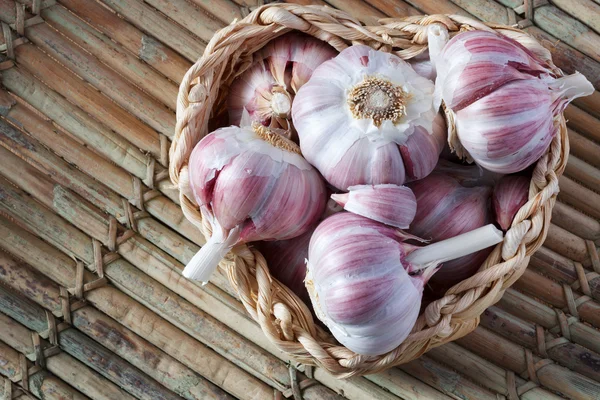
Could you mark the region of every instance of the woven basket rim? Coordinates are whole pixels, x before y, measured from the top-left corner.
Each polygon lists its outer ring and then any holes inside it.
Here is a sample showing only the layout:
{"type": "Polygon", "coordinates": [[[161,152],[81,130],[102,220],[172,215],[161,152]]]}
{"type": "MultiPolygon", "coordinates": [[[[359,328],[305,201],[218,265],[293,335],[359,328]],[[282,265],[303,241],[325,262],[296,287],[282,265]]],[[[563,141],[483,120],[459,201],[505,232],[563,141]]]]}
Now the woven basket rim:
{"type": "MultiPolygon", "coordinates": [[[[265,259],[258,250],[244,244],[236,246],[221,263],[233,288],[249,313],[273,344],[301,363],[319,366],[340,377],[371,374],[413,360],[432,348],[460,338],[475,329],[484,310],[498,301],[504,292],[524,273],[531,255],[542,245],[550,225],[550,218],[558,190],[558,179],[565,169],[569,147],[565,118],[562,113],[554,120],[558,131],[547,151],[536,164],[532,175],[528,201],[518,212],[502,243],[497,245],[476,274],[449,289],[443,297],[429,304],[419,318],[408,338],[397,348],[381,356],[364,356],[356,354],[337,343],[330,334],[316,325],[308,308],[294,293],[270,276],[265,259]]],[[[219,88],[225,79],[229,82],[251,65],[252,54],[271,40],[290,31],[301,31],[327,42],[339,51],[351,44],[365,44],[377,50],[392,52],[404,59],[411,58],[427,50],[427,27],[431,24],[442,24],[452,33],[467,30],[493,30],[517,40],[526,39],[529,46],[542,46],[526,33],[513,27],[484,23],[456,15],[428,15],[382,19],[378,26],[365,26],[346,13],[328,7],[287,4],[270,4],[258,8],[242,20],[231,24],[216,33],[206,48],[204,55],[188,70],[180,86],[177,104],[177,125],[170,151],[169,170],[172,182],[180,188],[180,202],[184,214],[207,238],[212,234],[209,222],[203,219],[190,191],[187,176],[187,160],[196,143],[208,133],[208,124],[214,105],[218,104],[219,88]]],[[[548,58],[544,58],[558,76],[563,74],[548,58]]],[[[447,125],[453,129],[454,125],[447,114],[447,125]]]]}

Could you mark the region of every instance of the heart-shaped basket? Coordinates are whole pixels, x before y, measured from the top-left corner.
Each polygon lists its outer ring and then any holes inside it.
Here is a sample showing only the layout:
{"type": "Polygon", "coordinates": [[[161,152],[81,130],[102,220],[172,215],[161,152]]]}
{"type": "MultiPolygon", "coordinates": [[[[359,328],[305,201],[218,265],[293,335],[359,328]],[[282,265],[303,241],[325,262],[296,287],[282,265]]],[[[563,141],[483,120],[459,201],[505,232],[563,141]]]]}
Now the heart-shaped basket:
{"type": "MultiPolygon", "coordinates": [[[[226,270],[231,284],[249,313],[260,325],[265,335],[280,349],[301,363],[317,365],[340,377],[371,374],[415,359],[431,348],[458,339],[475,329],[484,310],[498,301],[506,290],[523,274],[531,256],[542,244],[546,236],[558,189],[558,179],[565,167],[569,150],[565,120],[562,114],[554,121],[559,130],[545,155],[537,162],[530,182],[529,200],[518,212],[502,243],[496,247],[475,275],[450,288],[443,297],[429,304],[419,318],[411,334],[399,347],[382,356],[367,356],[359,355],[338,344],[332,336],[315,323],[307,306],[287,288],[271,276],[264,257],[254,248],[239,244],[219,265],[226,270]]],[[[261,6],[242,20],[234,23],[216,33],[208,45],[203,56],[187,72],[179,88],[176,131],[170,151],[170,177],[179,188],[181,204],[185,216],[201,230],[206,238],[211,236],[210,224],[204,221],[190,192],[187,167],[189,157],[194,147],[209,131],[213,116],[223,112],[226,106],[224,94],[233,80],[251,65],[255,53],[273,39],[292,31],[301,31],[328,43],[339,51],[353,44],[363,44],[382,51],[392,52],[405,60],[414,57],[427,50],[427,32],[429,24],[443,24],[452,35],[465,30],[493,30],[517,40],[551,65],[557,75],[562,76],[562,72],[552,64],[547,51],[529,35],[513,27],[485,24],[465,17],[453,15],[414,16],[402,19],[384,19],[379,26],[365,26],[347,14],[327,7],[286,4],[261,6]]],[[[453,120],[447,120],[451,136],[454,128],[453,120]]]]}

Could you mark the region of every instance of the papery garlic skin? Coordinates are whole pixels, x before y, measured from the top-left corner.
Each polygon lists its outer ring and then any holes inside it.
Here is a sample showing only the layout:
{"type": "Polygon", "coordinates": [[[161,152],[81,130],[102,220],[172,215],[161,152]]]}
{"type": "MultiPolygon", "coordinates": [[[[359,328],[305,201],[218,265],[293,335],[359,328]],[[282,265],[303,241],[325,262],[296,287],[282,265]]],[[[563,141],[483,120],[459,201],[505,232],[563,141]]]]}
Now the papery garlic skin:
{"type": "Polygon", "coordinates": [[[213,235],[188,264],[183,273],[186,277],[206,282],[219,261],[235,244],[260,240],[288,239],[301,235],[317,222],[323,211],[326,201],[325,186],[317,171],[300,155],[299,150],[294,143],[263,127],[223,127],[208,135],[200,141],[191,154],[188,168],[191,188],[202,215],[211,223],[213,235]]]}
{"type": "Polygon", "coordinates": [[[321,64],[314,72],[309,82],[301,88],[294,100],[292,114],[294,125],[299,134],[302,152],[306,159],[318,169],[329,183],[339,189],[344,190],[353,185],[391,183],[402,186],[406,179],[417,179],[429,173],[426,167],[414,167],[406,171],[405,155],[399,149],[403,146],[411,150],[415,148],[411,143],[415,142],[432,147],[433,151],[424,151],[426,159],[412,159],[413,164],[421,163],[432,168],[435,164],[430,154],[437,152],[437,142],[433,140],[418,140],[419,136],[432,135],[433,120],[436,114],[433,108],[433,83],[415,72],[408,63],[393,55],[373,50],[367,46],[357,45],[346,49],[333,59],[321,64]],[[414,177],[412,170],[419,172],[414,177]]]}
{"type": "Polygon", "coordinates": [[[307,286],[318,319],[325,323],[339,342],[356,353],[366,355],[380,355],[392,350],[401,344],[410,332],[418,316],[423,287],[430,274],[410,276],[402,265],[402,260],[414,246],[403,243],[396,230],[366,218],[351,213],[343,212],[328,218],[317,227],[310,241],[308,261],[307,286]]]}
{"type": "Polygon", "coordinates": [[[360,185],[348,187],[349,193],[334,194],[330,197],[343,207],[345,210],[391,226],[403,229],[408,228],[416,213],[417,203],[414,195],[408,187],[391,184],[383,184],[379,185],[360,185]]]}
{"type": "Polygon", "coordinates": [[[530,180],[527,176],[504,176],[494,188],[492,199],[492,203],[496,221],[504,231],[509,229],[517,212],[528,200],[530,180]]]}
{"type": "Polygon", "coordinates": [[[334,57],[338,53],[326,43],[312,37],[295,33],[285,35],[270,42],[254,55],[256,61],[250,68],[239,76],[232,84],[228,94],[229,123],[236,125],[240,123],[244,109],[248,112],[252,120],[267,126],[289,129],[289,125],[292,101],[294,95],[308,80],[316,67],[325,61],[334,57]]]}
{"type": "Polygon", "coordinates": [[[536,162],[547,150],[557,130],[556,119],[570,101],[575,98],[593,93],[594,88],[584,76],[578,73],[558,78],[546,61],[540,58],[541,52],[534,53],[514,40],[495,33],[483,31],[472,31],[458,34],[447,44],[435,63],[438,74],[436,80],[436,106],[443,99],[448,112],[455,121],[456,135],[449,138],[450,147],[460,156],[474,161],[485,169],[504,174],[521,171],[536,162]]]}
{"type": "MultiPolygon", "coordinates": [[[[415,195],[417,203],[417,212],[408,232],[434,242],[450,238],[486,225],[492,220],[489,204],[492,188],[488,186],[472,187],[463,187],[458,180],[444,174],[433,172],[427,178],[408,184],[415,195]]],[[[442,293],[451,286],[465,279],[475,273],[492,249],[485,249],[478,252],[453,260],[445,262],[435,276],[430,280],[430,284],[437,293],[442,293]]]]}

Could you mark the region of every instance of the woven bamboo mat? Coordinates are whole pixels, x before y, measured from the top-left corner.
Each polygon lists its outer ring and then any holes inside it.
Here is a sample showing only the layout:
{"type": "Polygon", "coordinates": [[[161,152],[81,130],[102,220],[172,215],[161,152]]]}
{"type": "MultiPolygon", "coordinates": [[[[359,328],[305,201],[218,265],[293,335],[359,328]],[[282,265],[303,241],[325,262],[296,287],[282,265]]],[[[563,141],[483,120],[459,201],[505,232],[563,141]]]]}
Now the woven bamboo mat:
{"type": "MultiPolygon", "coordinates": [[[[181,278],[181,270],[204,240],[182,214],[166,173],[168,147],[174,131],[177,88],[184,73],[200,55],[214,31],[243,16],[258,4],[256,0],[0,0],[1,40],[0,145],[0,399],[210,399],[335,399],[600,399],[600,210],[600,93],[578,101],[566,110],[572,151],[545,246],[533,256],[529,269],[501,301],[482,316],[480,327],[466,337],[433,350],[420,359],[378,375],[340,381],[321,370],[298,366],[272,347],[232,293],[225,276],[219,274],[205,287],[181,278]]],[[[432,13],[462,14],[501,24],[518,24],[550,49],[557,65],[567,72],[582,71],[600,90],[600,1],[446,0],[346,0],[308,1],[297,1],[341,8],[368,24],[385,17],[432,13]]]]}

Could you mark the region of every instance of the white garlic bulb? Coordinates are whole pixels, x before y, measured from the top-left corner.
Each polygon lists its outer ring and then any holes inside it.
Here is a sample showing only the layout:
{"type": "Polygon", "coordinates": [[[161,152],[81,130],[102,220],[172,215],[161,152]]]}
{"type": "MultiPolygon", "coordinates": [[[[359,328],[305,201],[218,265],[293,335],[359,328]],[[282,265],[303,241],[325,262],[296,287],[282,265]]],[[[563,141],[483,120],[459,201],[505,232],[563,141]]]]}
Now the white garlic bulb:
{"type": "Polygon", "coordinates": [[[346,49],[333,59],[321,64],[314,72],[310,80],[300,90],[294,100],[292,112],[293,122],[299,136],[302,152],[306,159],[318,169],[329,183],[339,189],[344,190],[353,185],[390,183],[401,185],[407,180],[419,179],[431,172],[443,146],[441,142],[445,133],[433,129],[433,120],[436,114],[433,108],[433,83],[415,72],[409,64],[394,55],[374,50],[366,46],[356,45],[346,49]]]}
{"type": "Polygon", "coordinates": [[[325,185],[317,171],[301,156],[298,146],[277,133],[255,122],[253,126],[221,128],[203,138],[195,147],[190,157],[189,166],[190,186],[203,217],[210,222],[213,234],[187,265],[183,272],[185,277],[206,282],[220,261],[232,247],[239,243],[262,240],[289,239],[307,232],[319,219],[323,212],[326,201],[325,185]]]}
{"type": "Polygon", "coordinates": [[[306,284],[316,316],[324,322],[338,341],[352,351],[364,355],[381,355],[398,347],[410,333],[419,315],[423,287],[437,269],[437,264],[493,245],[502,241],[502,233],[491,225],[458,237],[421,248],[404,242],[414,237],[364,217],[343,211],[334,215],[321,222],[311,237],[308,258],[306,284]]]}
{"type": "Polygon", "coordinates": [[[336,55],[336,51],[326,43],[307,35],[295,33],[290,33],[272,41],[254,55],[256,63],[234,81],[228,94],[229,123],[239,125],[244,109],[248,112],[252,120],[271,127],[289,129],[291,118],[291,107],[294,94],[306,83],[317,66],[336,55]]]}
{"type": "Polygon", "coordinates": [[[435,61],[437,71],[436,88],[436,105],[442,99],[455,120],[457,137],[449,137],[449,145],[460,156],[473,160],[488,170],[506,174],[521,171],[536,162],[547,149],[556,133],[555,118],[573,99],[593,93],[594,88],[584,76],[578,73],[560,78],[554,75],[548,64],[531,51],[512,39],[488,31],[470,31],[458,34],[446,45],[435,61]]]}

